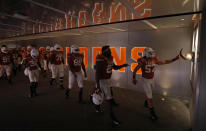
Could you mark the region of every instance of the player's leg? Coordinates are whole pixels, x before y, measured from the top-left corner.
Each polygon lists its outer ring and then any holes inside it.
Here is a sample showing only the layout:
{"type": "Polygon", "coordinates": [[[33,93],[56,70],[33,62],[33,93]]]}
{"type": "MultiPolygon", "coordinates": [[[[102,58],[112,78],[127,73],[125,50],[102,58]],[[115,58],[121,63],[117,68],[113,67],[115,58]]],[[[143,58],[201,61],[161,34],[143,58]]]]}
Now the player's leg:
{"type": "Polygon", "coordinates": [[[79,103],[82,103],[83,102],[82,98],[83,100],[82,95],[83,97],[83,78],[81,70],[80,72],[78,72],[76,73],[77,77],[76,79],[78,84],[79,89],[79,93],[78,98],[79,103]]]}
{"type": "Polygon", "coordinates": [[[100,80],[100,87],[102,91],[103,91],[107,102],[109,106],[110,114],[111,120],[112,118],[112,123],[116,126],[120,125],[120,123],[117,119],[115,115],[113,107],[114,107],[114,103],[112,102],[115,100],[113,100],[110,88],[110,81],[108,80],[100,80]]]}
{"type": "Polygon", "coordinates": [[[34,81],[35,81],[34,94],[36,96],[38,96],[38,94],[36,90],[37,90],[39,78],[39,70],[35,70],[34,73],[35,76],[34,81]]]}
{"type": "Polygon", "coordinates": [[[152,88],[154,84],[154,80],[152,79],[147,79],[143,78],[144,80],[143,85],[146,96],[146,100],[144,104],[146,108],[147,107],[148,107],[152,118],[153,120],[157,120],[158,118],[154,110],[152,99],[153,98],[152,93],[152,88]]]}
{"type": "Polygon", "coordinates": [[[6,73],[9,84],[13,83],[12,82],[11,78],[11,74],[12,66],[10,65],[6,65],[4,66],[6,73]]]}
{"type": "Polygon", "coordinates": [[[59,77],[60,87],[62,89],[64,89],[63,81],[64,75],[64,68],[63,64],[59,65],[58,66],[59,77]]]}
{"type": "Polygon", "coordinates": [[[52,75],[50,81],[50,86],[51,88],[57,76],[57,69],[56,65],[52,64],[51,67],[51,73],[52,75]]]}
{"type": "Polygon", "coordinates": [[[35,94],[35,77],[33,69],[32,71],[30,70],[28,70],[28,75],[30,83],[29,89],[30,87],[30,92],[29,97],[31,98],[35,96],[34,92],[35,94]]]}
{"type": "Polygon", "coordinates": [[[0,65],[0,81],[2,79],[3,75],[3,67],[4,66],[0,65]]]}
{"type": "Polygon", "coordinates": [[[65,92],[65,95],[67,99],[69,96],[70,91],[73,87],[73,86],[75,79],[75,78],[72,72],[69,70],[69,73],[68,77],[69,75],[68,82],[68,87],[65,92]]]}

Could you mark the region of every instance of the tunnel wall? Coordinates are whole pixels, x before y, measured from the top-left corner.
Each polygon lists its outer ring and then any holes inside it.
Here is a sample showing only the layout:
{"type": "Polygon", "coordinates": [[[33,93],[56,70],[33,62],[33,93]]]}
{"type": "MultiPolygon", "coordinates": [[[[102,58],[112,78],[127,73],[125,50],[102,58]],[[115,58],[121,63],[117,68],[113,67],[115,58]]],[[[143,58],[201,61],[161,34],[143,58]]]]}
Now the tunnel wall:
{"type": "MultiPolygon", "coordinates": [[[[158,57],[162,60],[174,58],[179,52],[181,48],[184,48],[184,52],[188,52],[191,51],[192,37],[192,29],[188,28],[175,28],[173,29],[151,30],[135,32],[118,32],[114,33],[94,34],[90,34],[83,36],[74,36],[60,37],[47,39],[35,40],[24,42],[18,43],[23,45],[28,44],[37,44],[39,47],[49,45],[51,46],[55,43],[61,44],[63,47],[67,47],[73,44],[88,48],[88,60],[89,66],[87,67],[88,77],[88,81],[94,81],[94,71],[92,67],[92,47],[97,47],[101,46],[106,45],[114,46],[120,57],[120,47],[126,47],[126,63],[130,64],[135,62],[131,57],[131,52],[132,48],[137,47],[151,47],[155,50],[158,57]]],[[[190,96],[190,86],[189,81],[191,64],[188,61],[180,60],[168,65],[157,66],[155,73],[155,82],[154,93],[163,94],[167,96],[181,97],[186,98],[190,96]]],[[[130,67],[128,67],[125,72],[113,71],[112,79],[113,85],[121,88],[125,88],[139,91],[143,91],[141,80],[141,76],[137,74],[138,83],[135,87],[132,83],[132,72],[130,67]]]]}

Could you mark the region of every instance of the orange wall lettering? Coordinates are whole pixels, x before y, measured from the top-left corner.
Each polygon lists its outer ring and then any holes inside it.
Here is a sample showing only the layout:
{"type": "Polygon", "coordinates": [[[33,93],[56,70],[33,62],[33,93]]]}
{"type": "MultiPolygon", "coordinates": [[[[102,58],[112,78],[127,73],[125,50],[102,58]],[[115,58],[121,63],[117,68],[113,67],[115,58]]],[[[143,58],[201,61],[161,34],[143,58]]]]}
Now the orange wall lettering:
{"type": "MultiPolygon", "coordinates": [[[[140,53],[141,53],[143,57],[143,52],[146,47],[134,47],[133,49],[132,47],[131,53],[131,57],[136,63],[132,63],[131,65],[131,69],[132,73],[133,71],[138,64],[137,65],[137,59],[141,58],[140,53]]],[[[141,69],[137,71],[137,74],[141,74],[142,73],[141,69]]]]}
{"type": "Polygon", "coordinates": [[[65,21],[66,26],[65,24],[67,30],[69,28],[74,28],[75,26],[75,24],[76,20],[74,16],[76,15],[75,11],[71,11],[73,12],[69,11],[68,14],[65,15],[65,19],[66,23],[65,21]]]}
{"type": "Polygon", "coordinates": [[[33,24],[33,31],[32,29],[34,35],[35,32],[36,34],[36,24],[33,24]]]}
{"type": "Polygon", "coordinates": [[[83,26],[87,26],[88,24],[88,18],[89,20],[88,15],[89,15],[87,11],[80,11],[79,13],[78,26],[79,27],[83,26]]]}
{"type": "Polygon", "coordinates": [[[92,47],[92,67],[93,69],[96,61],[96,57],[99,52],[100,55],[101,51],[101,47],[92,47]]]}
{"type": "MultiPolygon", "coordinates": [[[[120,58],[117,52],[115,47],[110,47],[112,54],[112,55],[114,59],[114,61],[116,65],[120,65],[125,64],[126,60],[126,47],[120,47],[120,58]]],[[[122,72],[125,72],[125,68],[122,68],[118,71],[122,72]]]]}
{"type": "MultiPolygon", "coordinates": [[[[141,0],[134,0],[134,4],[137,5],[133,8],[139,13],[139,15],[140,13],[142,18],[149,17],[151,16],[151,11],[152,13],[151,9],[147,8],[151,5],[151,0],[144,0],[142,3],[141,0]]],[[[138,17],[136,15],[132,14],[132,19],[138,19],[138,17]]]]}
{"type": "Polygon", "coordinates": [[[79,50],[80,48],[80,53],[84,53],[84,62],[86,69],[88,66],[88,49],[85,47],[80,47],[79,50]]]}
{"type": "Polygon", "coordinates": [[[95,3],[95,6],[92,13],[93,21],[94,24],[101,24],[105,22],[106,14],[106,8],[104,4],[105,3],[95,3]]]}
{"type": "Polygon", "coordinates": [[[117,3],[119,4],[115,7],[115,5],[113,4],[111,5],[110,10],[110,17],[109,22],[123,21],[126,20],[126,9],[121,3],[117,3]]]}
{"type": "Polygon", "coordinates": [[[61,23],[60,18],[57,18],[56,22],[55,23],[55,30],[60,30],[61,23]]]}

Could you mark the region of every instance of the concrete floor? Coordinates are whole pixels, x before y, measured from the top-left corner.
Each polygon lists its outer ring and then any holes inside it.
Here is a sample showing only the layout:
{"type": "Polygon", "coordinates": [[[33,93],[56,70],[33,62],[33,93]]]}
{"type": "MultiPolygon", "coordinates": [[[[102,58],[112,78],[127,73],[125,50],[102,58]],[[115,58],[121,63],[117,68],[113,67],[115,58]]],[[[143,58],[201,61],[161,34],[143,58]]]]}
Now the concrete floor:
{"type": "Polygon", "coordinates": [[[84,98],[87,104],[82,105],[77,103],[78,88],[72,90],[70,99],[65,99],[64,91],[56,87],[52,88],[48,88],[49,79],[41,77],[39,88],[38,87],[39,96],[31,99],[27,98],[29,89],[28,88],[29,85],[28,78],[23,75],[23,73],[19,73],[15,79],[12,86],[8,85],[7,81],[3,80],[0,81],[0,131],[54,131],[52,130],[61,131],[67,130],[74,131],[86,130],[91,131],[164,131],[187,131],[190,129],[189,118],[189,111],[185,104],[181,100],[173,98],[165,98],[162,102],[162,96],[154,95],[154,103],[156,111],[159,116],[159,120],[155,122],[150,120],[148,110],[144,108],[143,104],[144,102],[144,94],[139,92],[118,88],[114,88],[114,96],[116,100],[120,105],[114,109],[118,118],[123,124],[119,127],[112,127],[106,104],[104,104],[104,115],[100,115],[96,114],[94,108],[89,102],[89,91],[90,93],[94,85],[90,82],[86,82],[84,90],[84,98]]]}

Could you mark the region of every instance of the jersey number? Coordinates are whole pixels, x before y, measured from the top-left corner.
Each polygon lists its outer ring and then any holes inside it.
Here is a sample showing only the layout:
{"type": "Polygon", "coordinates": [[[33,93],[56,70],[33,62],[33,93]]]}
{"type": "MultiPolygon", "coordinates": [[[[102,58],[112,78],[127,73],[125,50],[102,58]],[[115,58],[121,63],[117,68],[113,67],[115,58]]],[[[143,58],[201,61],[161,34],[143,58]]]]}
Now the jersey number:
{"type": "Polygon", "coordinates": [[[5,64],[6,63],[10,61],[9,60],[7,57],[3,57],[2,60],[5,64]]]}
{"type": "Polygon", "coordinates": [[[107,66],[106,73],[110,74],[108,73],[112,73],[112,64],[110,64],[107,66]]]}
{"type": "Polygon", "coordinates": [[[62,59],[61,55],[57,55],[56,60],[58,61],[62,61],[62,59]]]}
{"type": "Polygon", "coordinates": [[[145,71],[146,73],[150,73],[154,72],[155,68],[154,69],[154,65],[146,65],[145,67],[145,71]]]}
{"type": "Polygon", "coordinates": [[[74,62],[74,66],[81,66],[81,60],[79,59],[74,59],[73,64],[74,62]]]}

